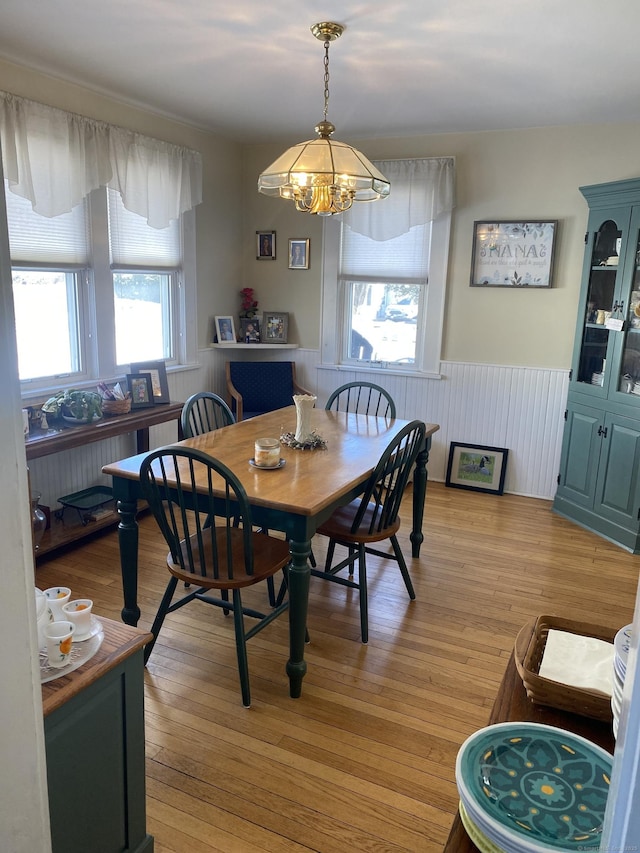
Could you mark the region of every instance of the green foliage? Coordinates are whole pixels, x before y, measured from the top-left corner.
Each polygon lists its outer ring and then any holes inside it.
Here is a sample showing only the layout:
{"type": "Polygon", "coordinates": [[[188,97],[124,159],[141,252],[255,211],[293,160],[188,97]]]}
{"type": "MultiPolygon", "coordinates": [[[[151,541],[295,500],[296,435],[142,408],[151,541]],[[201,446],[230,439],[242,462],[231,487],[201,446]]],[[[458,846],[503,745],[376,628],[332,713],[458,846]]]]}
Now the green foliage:
{"type": "Polygon", "coordinates": [[[62,415],[89,422],[94,419],[102,418],[102,396],[96,392],[70,389],[66,391],[61,391],[47,400],[41,407],[44,413],[55,416],[62,415]]]}

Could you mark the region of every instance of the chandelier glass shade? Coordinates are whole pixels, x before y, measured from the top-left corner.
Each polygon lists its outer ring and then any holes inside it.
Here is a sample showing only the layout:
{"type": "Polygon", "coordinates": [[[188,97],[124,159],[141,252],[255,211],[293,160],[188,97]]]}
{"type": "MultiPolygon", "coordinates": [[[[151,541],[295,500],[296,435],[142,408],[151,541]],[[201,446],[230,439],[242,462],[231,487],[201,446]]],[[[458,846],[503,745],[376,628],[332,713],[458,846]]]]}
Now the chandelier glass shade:
{"type": "Polygon", "coordinates": [[[327,119],[329,91],[328,86],[328,50],[330,41],[339,37],[343,30],[341,25],[331,23],[315,24],[312,31],[316,37],[324,39],[325,55],[325,98],[324,119],[315,128],[319,138],[296,144],[281,155],[258,177],[258,189],[261,193],[294,201],[297,211],[326,216],[348,210],[354,201],[373,201],[389,196],[390,183],[378,169],[358,150],[346,144],[329,138],[336,128],[327,119]]]}

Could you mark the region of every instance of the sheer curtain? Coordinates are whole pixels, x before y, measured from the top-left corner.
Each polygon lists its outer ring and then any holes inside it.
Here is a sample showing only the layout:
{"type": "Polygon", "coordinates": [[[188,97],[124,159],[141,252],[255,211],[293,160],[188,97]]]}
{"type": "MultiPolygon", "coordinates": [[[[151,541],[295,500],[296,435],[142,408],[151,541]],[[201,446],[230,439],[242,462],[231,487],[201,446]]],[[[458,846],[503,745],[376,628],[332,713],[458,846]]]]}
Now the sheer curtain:
{"type": "Polygon", "coordinates": [[[101,186],[107,186],[119,192],[125,208],[144,217],[152,228],[162,228],[202,201],[202,164],[199,152],[151,138],[129,130],[58,109],[0,91],[0,137],[5,177],[12,192],[30,201],[35,212],[50,218],[70,211],[91,191],[101,186]]]}
{"type": "Polygon", "coordinates": [[[380,161],[372,161],[391,183],[391,191],[388,198],[374,203],[356,203],[343,215],[344,221],[351,229],[376,241],[385,241],[408,232],[412,227],[434,221],[443,213],[452,211],[455,206],[455,165],[453,157],[380,161]]]}

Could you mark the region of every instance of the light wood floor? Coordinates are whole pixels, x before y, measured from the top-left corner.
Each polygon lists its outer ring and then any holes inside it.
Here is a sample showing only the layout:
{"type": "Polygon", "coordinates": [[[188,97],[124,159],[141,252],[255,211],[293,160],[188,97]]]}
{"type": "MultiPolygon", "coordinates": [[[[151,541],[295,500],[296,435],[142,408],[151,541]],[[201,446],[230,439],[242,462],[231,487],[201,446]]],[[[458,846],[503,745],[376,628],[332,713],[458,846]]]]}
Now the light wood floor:
{"type": "MultiPolygon", "coordinates": [[[[349,851],[431,853],[441,851],[458,803],[453,773],[458,748],[467,736],[485,724],[518,629],[534,614],[558,614],[618,627],[632,621],[639,559],[553,514],[547,501],[470,492],[431,483],[428,491],[421,559],[409,561],[418,599],[410,603],[396,565],[389,562],[377,572],[375,557],[370,560],[370,644],[361,646],[356,593],[312,577],[309,620],[308,670],[300,700],[290,700],[284,666],[288,655],[286,615],[249,642],[253,706],[242,708],[237,676],[232,622],[215,609],[198,602],[169,617],[145,672],[148,831],[155,836],[156,853],[319,851],[325,853],[349,851]]],[[[111,532],[41,565],[37,571],[37,586],[68,584],[76,595],[95,599],[95,612],[118,620],[122,605],[116,532],[111,532]]],[[[151,517],[141,519],[140,601],[143,627],[148,628],[166,581],[165,546],[151,517]]],[[[408,555],[410,494],[400,538],[408,555]]],[[[314,541],[316,557],[324,555],[324,542],[314,541]]]]}

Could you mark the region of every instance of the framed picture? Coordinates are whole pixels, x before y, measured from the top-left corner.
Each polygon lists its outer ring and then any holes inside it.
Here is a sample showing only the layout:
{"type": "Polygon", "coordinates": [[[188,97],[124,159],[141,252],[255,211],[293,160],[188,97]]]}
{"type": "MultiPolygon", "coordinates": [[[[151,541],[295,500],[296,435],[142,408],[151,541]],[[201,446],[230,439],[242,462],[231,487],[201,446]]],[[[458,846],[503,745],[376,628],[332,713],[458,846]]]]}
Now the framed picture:
{"type": "Polygon", "coordinates": [[[217,340],[220,344],[236,342],[236,336],[233,316],[215,316],[215,323],[217,340]]]}
{"type": "Polygon", "coordinates": [[[263,312],[262,323],[262,343],[287,343],[288,329],[288,313],[276,312],[263,312]]]}
{"type": "Polygon", "coordinates": [[[131,374],[137,374],[146,373],[150,374],[152,386],[153,398],[153,403],[169,403],[170,401],[165,361],[148,361],[148,362],[131,363],[131,374]]]}
{"type": "Polygon", "coordinates": [[[253,318],[240,318],[241,336],[242,341],[246,343],[260,343],[260,321],[255,317],[253,318]]]}
{"type": "Polygon", "coordinates": [[[504,448],[485,446],[468,445],[463,443],[451,442],[446,478],[446,485],[454,487],[498,494],[503,494],[508,450],[504,448]]]}
{"type": "Polygon", "coordinates": [[[295,239],[289,239],[289,260],[288,265],[289,269],[309,269],[310,263],[310,239],[295,239]]]}
{"type": "Polygon", "coordinates": [[[276,231],[256,231],[256,260],[275,260],[276,256],[276,231]]]}
{"type": "Polygon", "coordinates": [[[470,286],[482,287],[552,287],[552,279],[554,249],[558,220],[535,222],[506,221],[500,222],[476,221],[474,227],[470,286]]]}
{"type": "Polygon", "coordinates": [[[149,407],[155,405],[153,389],[152,378],[150,373],[136,373],[127,375],[127,381],[131,396],[131,410],[149,407]]]}

